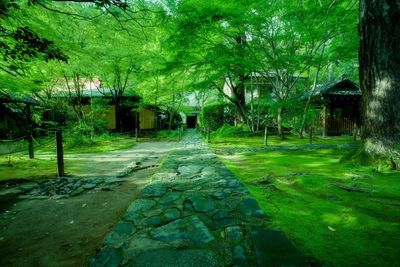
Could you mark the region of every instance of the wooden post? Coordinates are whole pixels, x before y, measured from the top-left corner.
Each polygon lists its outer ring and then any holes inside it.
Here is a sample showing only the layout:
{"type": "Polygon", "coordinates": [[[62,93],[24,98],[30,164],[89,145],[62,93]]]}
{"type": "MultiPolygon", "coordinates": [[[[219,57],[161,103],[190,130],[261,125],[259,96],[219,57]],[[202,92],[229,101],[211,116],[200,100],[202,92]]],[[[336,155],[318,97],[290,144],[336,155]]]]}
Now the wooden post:
{"type": "Polygon", "coordinates": [[[63,152],[62,135],[62,131],[61,129],[57,129],[56,134],[56,141],[57,157],[58,177],[63,177],[64,175],[64,163],[63,152]]]}
{"type": "Polygon", "coordinates": [[[33,138],[31,134],[29,134],[28,139],[28,144],[29,158],[32,159],[34,158],[33,140],[33,138]]]}
{"type": "Polygon", "coordinates": [[[356,141],[357,139],[358,128],[356,123],[354,123],[353,130],[353,140],[356,141]]]}
{"type": "Polygon", "coordinates": [[[324,105],[323,108],[323,136],[326,137],[327,135],[328,119],[328,111],[326,105],[324,105]]]}
{"type": "Polygon", "coordinates": [[[312,144],[313,138],[313,125],[310,125],[309,134],[309,143],[312,144]]]}
{"type": "Polygon", "coordinates": [[[267,146],[268,144],[267,139],[268,141],[268,128],[269,127],[265,126],[264,135],[264,146],[267,146]]]}
{"type": "Polygon", "coordinates": [[[139,126],[139,112],[137,111],[135,111],[135,142],[138,142],[139,126]]]}

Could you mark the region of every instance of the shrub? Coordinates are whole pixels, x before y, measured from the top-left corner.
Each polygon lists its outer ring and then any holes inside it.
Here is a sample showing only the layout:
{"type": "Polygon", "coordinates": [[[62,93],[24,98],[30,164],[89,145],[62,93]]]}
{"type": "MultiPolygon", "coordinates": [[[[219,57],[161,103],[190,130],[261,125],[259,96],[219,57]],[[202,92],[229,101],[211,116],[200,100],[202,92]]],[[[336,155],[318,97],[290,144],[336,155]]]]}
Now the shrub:
{"type": "Polygon", "coordinates": [[[232,105],[225,103],[220,104],[214,104],[208,105],[202,108],[200,115],[200,123],[203,128],[208,129],[208,128],[212,131],[214,131],[221,127],[225,124],[232,124],[234,120],[234,109],[232,105]]]}
{"type": "Polygon", "coordinates": [[[240,137],[252,135],[251,134],[250,130],[247,125],[243,124],[241,124],[234,126],[228,125],[224,125],[221,127],[216,131],[212,133],[212,138],[221,137],[240,137]]]}
{"type": "Polygon", "coordinates": [[[162,131],[157,131],[157,137],[160,138],[178,138],[178,130],[170,130],[172,131],[164,130],[160,130],[162,131]]]}

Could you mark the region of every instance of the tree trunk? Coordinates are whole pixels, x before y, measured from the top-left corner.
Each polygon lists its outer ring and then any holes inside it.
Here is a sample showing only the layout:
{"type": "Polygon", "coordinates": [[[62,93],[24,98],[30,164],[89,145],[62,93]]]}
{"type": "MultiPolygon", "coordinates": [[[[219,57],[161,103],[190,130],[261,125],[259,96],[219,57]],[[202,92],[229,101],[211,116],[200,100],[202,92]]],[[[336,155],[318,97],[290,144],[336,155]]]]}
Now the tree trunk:
{"type": "Polygon", "coordinates": [[[169,120],[168,131],[169,133],[172,129],[172,125],[174,113],[175,99],[175,93],[173,93],[172,98],[172,104],[169,111],[169,120]]]}
{"type": "Polygon", "coordinates": [[[363,96],[362,100],[363,108],[363,125],[362,138],[365,152],[372,156],[386,155],[400,142],[400,40],[400,2],[396,0],[360,0],[360,49],[359,53],[360,67],[360,80],[363,96]]]}
{"type": "Polygon", "coordinates": [[[245,107],[245,94],[244,81],[244,77],[242,77],[240,78],[240,82],[234,89],[234,95],[236,96],[237,102],[235,103],[237,110],[237,119],[239,123],[243,123],[243,122],[250,126],[248,120],[246,116],[245,107]]]}
{"type": "Polygon", "coordinates": [[[282,116],[283,108],[281,107],[278,108],[277,119],[278,135],[281,139],[284,139],[284,136],[282,124],[282,116]]]}

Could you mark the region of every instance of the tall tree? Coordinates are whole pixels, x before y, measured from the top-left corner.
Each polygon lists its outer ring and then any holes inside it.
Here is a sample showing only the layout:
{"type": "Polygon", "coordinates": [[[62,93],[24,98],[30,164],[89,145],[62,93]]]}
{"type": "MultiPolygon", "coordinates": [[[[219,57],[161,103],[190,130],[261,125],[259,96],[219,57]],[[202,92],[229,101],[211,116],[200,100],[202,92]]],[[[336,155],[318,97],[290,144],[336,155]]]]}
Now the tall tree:
{"type": "Polygon", "coordinates": [[[400,0],[360,0],[360,50],[359,54],[360,66],[360,79],[363,96],[363,128],[362,135],[365,152],[372,156],[386,156],[395,149],[400,143],[400,41],[400,0]]]}

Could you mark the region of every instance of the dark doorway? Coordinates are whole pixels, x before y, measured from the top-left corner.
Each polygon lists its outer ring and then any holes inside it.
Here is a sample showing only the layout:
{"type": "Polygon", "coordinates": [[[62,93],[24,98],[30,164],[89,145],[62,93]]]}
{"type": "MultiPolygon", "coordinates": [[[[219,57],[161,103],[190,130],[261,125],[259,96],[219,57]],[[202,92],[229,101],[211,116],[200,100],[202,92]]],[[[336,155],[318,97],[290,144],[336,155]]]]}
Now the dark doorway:
{"type": "Polygon", "coordinates": [[[122,107],[121,110],[120,115],[121,125],[121,129],[123,132],[127,132],[134,131],[135,129],[135,113],[130,110],[133,108],[127,107],[122,107]]]}
{"type": "Polygon", "coordinates": [[[187,128],[196,128],[197,119],[197,115],[190,115],[192,116],[187,116],[187,128]]]}

